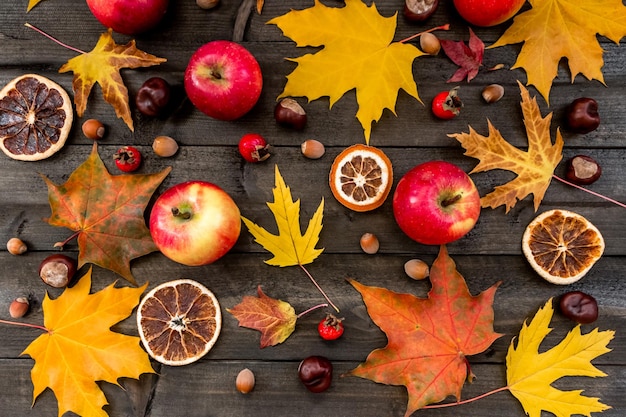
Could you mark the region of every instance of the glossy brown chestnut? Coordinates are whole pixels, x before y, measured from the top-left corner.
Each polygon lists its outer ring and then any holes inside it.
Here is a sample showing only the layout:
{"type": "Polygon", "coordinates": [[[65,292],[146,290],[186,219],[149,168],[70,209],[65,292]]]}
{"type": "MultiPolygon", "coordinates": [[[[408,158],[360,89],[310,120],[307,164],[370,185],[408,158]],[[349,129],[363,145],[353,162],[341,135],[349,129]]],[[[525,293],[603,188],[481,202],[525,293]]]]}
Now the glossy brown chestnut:
{"type": "Polygon", "coordinates": [[[171,89],[169,83],[161,77],[152,77],[144,82],[138,91],[135,99],[135,103],[138,110],[143,114],[149,116],[157,116],[162,113],[169,103],[171,89]]]}
{"type": "Polygon", "coordinates": [[[439,0],[406,0],[404,8],[404,15],[408,20],[412,21],[416,21],[420,22],[425,20],[431,16],[436,10],[438,6],[439,0]]]}
{"type": "Polygon", "coordinates": [[[562,314],[566,317],[580,324],[588,324],[594,322],[598,317],[598,306],[594,297],[580,291],[572,291],[561,295],[559,305],[562,314]]]}
{"type": "Polygon", "coordinates": [[[64,254],[54,254],[45,258],[41,263],[39,267],[39,274],[44,283],[56,288],[61,288],[70,284],[76,272],[76,260],[64,254]]]}
{"type": "Polygon", "coordinates": [[[602,170],[599,164],[591,157],[584,155],[576,155],[567,161],[566,179],[578,185],[587,185],[591,184],[599,179],[602,173],[602,170]]]}
{"type": "Polygon", "coordinates": [[[327,358],[320,356],[310,356],[302,360],[298,368],[298,374],[300,379],[308,390],[315,393],[319,393],[324,391],[330,387],[332,379],[332,363],[327,358]]]}
{"type": "Polygon", "coordinates": [[[567,108],[566,114],[568,127],[573,132],[585,134],[597,129],[600,123],[600,116],[598,112],[598,104],[593,98],[582,97],[574,100],[567,108]]]}
{"type": "Polygon", "coordinates": [[[275,106],[274,115],[277,122],[282,125],[288,126],[296,130],[303,130],[307,121],[307,116],[305,111],[297,101],[291,98],[284,98],[275,106]]]}

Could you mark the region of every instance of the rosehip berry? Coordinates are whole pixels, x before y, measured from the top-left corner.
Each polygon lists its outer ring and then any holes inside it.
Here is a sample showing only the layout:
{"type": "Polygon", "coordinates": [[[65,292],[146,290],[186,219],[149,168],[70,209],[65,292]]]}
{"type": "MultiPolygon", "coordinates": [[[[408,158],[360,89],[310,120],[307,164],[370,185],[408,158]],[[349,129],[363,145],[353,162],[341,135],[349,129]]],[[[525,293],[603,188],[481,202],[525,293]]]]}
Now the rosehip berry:
{"type": "Polygon", "coordinates": [[[451,90],[438,93],[433,99],[431,107],[434,115],[441,119],[452,119],[458,115],[463,105],[461,99],[457,96],[458,87],[456,87],[451,90]]]}
{"type": "Polygon", "coordinates": [[[138,169],[141,163],[141,154],[137,148],[130,146],[123,146],[122,148],[118,149],[114,156],[115,161],[117,168],[124,172],[132,172],[138,169]]]}
{"type": "Polygon", "coordinates": [[[241,155],[246,161],[254,163],[263,161],[269,158],[270,154],[269,150],[270,146],[261,135],[254,133],[250,133],[245,135],[240,139],[238,147],[241,155]]]}
{"type": "Polygon", "coordinates": [[[325,340],[335,340],[342,336],[344,332],[344,326],[342,322],[344,320],[338,318],[331,314],[328,314],[318,325],[318,332],[321,337],[325,340]]]}

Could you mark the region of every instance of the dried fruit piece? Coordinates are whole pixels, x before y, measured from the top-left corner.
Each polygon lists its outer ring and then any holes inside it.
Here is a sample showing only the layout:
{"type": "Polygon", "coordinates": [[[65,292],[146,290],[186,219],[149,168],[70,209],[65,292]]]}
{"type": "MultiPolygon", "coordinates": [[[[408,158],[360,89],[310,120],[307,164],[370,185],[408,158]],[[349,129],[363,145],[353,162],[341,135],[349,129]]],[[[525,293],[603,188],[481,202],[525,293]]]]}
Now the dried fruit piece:
{"type": "Polygon", "coordinates": [[[148,292],[139,305],[137,312],[137,323],[140,337],[144,347],[152,358],[164,364],[177,366],[191,363],[203,357],[214,345],[221,331],[221,310],[217,299],[213,293],[198,282],[187,279],[180,279],[161,284],[148,292]]]}
{"type": "Polygon", "coordinates": [[[243,394],[246,394],[252,391],[255,385],[255,375],[250,369],[246,368],[241,370],[238,375],[236,379],[236,386],[237,390],[243,394]]]}
{"type": "Polygon", "coordinates": [[[347,148],[336,157],[332,165],[329,177],[329,184],[334,197],[344,206],[358,212],[370,211],[382,205],[390,192],[393,180],[392,163],[382,150],[371,146],[357,144],[347,148]]]}
{"type": "Polygon", "coordinates": [[[26,161],[34,161],[44,159],[55,153],[63,147],[68,136],[73,122],[73,114],[72,103],[67,93],[60,85],[45,77],[34,74],[26,74],[11,80],[0,92],[0,147],[6,155],[14,159],[26,161]]]}
{"type": "Polygon", "coordinates": [[[523,236],[522,243],[523,253],[533,268],[538,274],[551,283],[563,285],[572,283],[583,277],[603,254],[605,243],[599,230],[581,215],[565,210],[550,210],[539,215],[528,225],[523,236]]]}
{"type": "Polygon", "coordinates": [[[27,246],[21,239],[17,238],[11,238],[7,243],[7,249],[10,254],[15,255],[20,255],[26,252],[28,248],[27,247],[27,246]]]}

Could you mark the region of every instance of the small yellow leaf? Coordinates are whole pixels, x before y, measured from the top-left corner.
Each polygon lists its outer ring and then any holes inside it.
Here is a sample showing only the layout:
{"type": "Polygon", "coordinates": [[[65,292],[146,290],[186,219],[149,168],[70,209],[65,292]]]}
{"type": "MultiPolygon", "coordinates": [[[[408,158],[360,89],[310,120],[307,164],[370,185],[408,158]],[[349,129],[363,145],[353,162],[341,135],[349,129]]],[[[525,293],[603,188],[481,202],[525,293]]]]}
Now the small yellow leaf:
{"type": "Polygon", "coordinates": [[[529,417],[540,417],[544,409],[558,417],[566,417],[577,414],[588,416],[593,412],[600,412],[610,408],[595,398],[583,396],[582,390],[564,391],[555,388],[551,384],[562,377],[571,376],[602,377],[607,375],[591,364],[591,360],[612,350],[606,347],[614,336],[615,331],[600,331],[596,329],[586,334],[581,334],[581,328],[578,324],[559,344],[542,353],[538,352],[539,346],[550,332],[549,324],[553,315],[552,298],[537,313],[529,324],[524,323],[515,347],[515,341],[511,343],[506,357],[508,389],[521,403],[529,417]]]}
{"type": "Polygon", "coordinates": [[[74,100],[77,114],[80,118],[86,109],[88,98],[94,83],[100,84],[104,98],[115,110],[117,116],[123,119],[129,128],[133,131],[133,122],[129,104],[128,91],[120,74],[121,68],[132,68],[147,67],[160,64],[167,59],[157,57],[137,49],[134,39],[125,45],[116,44],[112,36],[112,30],[110,29],[102,34],[93,50],[79,55],[71,59],[59,69],[60,73],[71,71],[74,73],[73,88],[75,95],[74,100]]]}
{"type": "Polygon", "coordinates": [[[288,266],[304,265],[312,262],[322,253],[323,249],[315,249],[322,227],[324,201],[323,199],[309,222],[305,234],[301,235],[300,220],[300,200],[293,201],[290,189],[285,183],[279,171],[278,166],[275,166],[275,187],[273,191],[274,203],[266,203],[274,215],[277,224],[279,233],[275,235],[242,216],[242,220],[257,242],[275,256],[265,262],[270,265],[283,267],[288,266]]]}
{"type": "Polygon", "coordinates": [[[507,213],[517,202],[530,194],[534,194],[534,207],[536,212],[553,177],[554,170],[562,158],[562,151],[564,143],[560,133],[557,129],[555,144],[551,144],[550,127],[552,112],[543,119],[535,97],[531,100],[528,91],[522,84],[518,82],[521,91],[522,101],[521,105],[528,142],[528,151],[521,150],[511,145],[503,138],[498,130],[488,121],[489,136],[485,137],[479,134],[470,126],[469,133],[451,134],[447,136],[457,139],[466,150],[465,155],[479,159],[479,162],[470,173],[482,172],[497,169],[507,170],[516,173],[517,177],[505,184],[497,187],[490,193],[481,198],[481,206],[495,208],[501,205],[505,205],[507,213]]]}
{"type": "Polygon", "coordinates": [[[27,12],[28,12],[43,0],[29,0],[29,2],[27,8],[27,12]]]}
{"type": "Polygon", "coordinates": [[[46,295],[42,304],[44,315],[44,326],[49,331],[36,339],[21,353],[31,356],[35,362],[30,375],[34,384],[33,401],[47,388],[53,389],[57,399],[59,417],[70,411],[84,417],[93,416],[104,417],[108,414],[101,408],[108,404],[96,381],[103,381],[116,384],[119,378],[125,377],[138,379],[142,373],[154,373],[147,354],[140,346],[140,341],[138,337],[112,332],[110,327],[130,316],[147,284],[139,288],[115,288],[113,284],[95,294],[90,294],[91,282],[91,268],[75,285],[67,289],[55,300],[46,295]]]}
{"type": "Polygon", "coordinates": [[[268,22],[277,26],[300,47],[307,46],[325,46],[318,52],[291,59],[299,65],[287,78],[287,84],[279,97],[296,96],[305,96],[311,101],[328,95],[331,107],[348,91],[356,88],[356,99],[359,107],[356,116],[364,130],[365,140],[369,143],[372,122],[380,120],[384,109],[388,109],[395,113],[395,104],[400,88],[419,101],[417,89],[413,76],[413,61],[424,53],[411,44],[393,42],[397,21],[397,15],[387,18],[380,15],[374,4],[368,6],[360,0],[346,0],[344,8],[328,7],[316,0],[314,7],[299,11],[293,10],[268,22]]]}

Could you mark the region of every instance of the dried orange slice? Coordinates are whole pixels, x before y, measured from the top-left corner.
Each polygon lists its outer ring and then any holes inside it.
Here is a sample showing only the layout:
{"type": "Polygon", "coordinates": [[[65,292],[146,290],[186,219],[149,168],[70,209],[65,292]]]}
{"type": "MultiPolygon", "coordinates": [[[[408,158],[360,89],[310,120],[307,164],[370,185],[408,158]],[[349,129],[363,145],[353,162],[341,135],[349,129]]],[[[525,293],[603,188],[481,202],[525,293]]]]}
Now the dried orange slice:
{"type": "Polygon", "coordinates": [[[70,131],[73,120],[73,113],[71,100],[65,90],[59,85],[47,78],[36,74],[27,74],[11,80],[0,92],[0,147],[10,158],[26,161],[34,161],[46,158],[58,151],[65,143],[70,131]]]}
{"type": "Polygon", "coordinates": [[[342,151],[335,159],[332,165],[329,177],[329,184],[334,197],[344,206],[358,212],[370,211],[382,205],[390,192],[393,180],[392,164],[387,156],[380,149],[366,145],[358,144],[349,147],[342,151]]]}
{"type": "Polygon", "coordinates": [[[603,238],[599,230],[583,216],[566,210],[550,210],[536,217],[527,227],[523,236],[522,243],[523,252],[528,261],[538,274],[551,283],[564,285],[572,283],[582,278],[602,255],[605,247],[603,238]]]}
{"type": "Polygon", "coordinates": [[[149,355],[156,360],[164,364],[177,366],[191,363],[201,358],[212,348],[220,333],[221,327],[221,311],[218,301],[212,292],[198,282],[187,279],[180,279],[161,284],[150,291],[142,300],[137,311],[137,323],[141,340],[149,355]]]}

